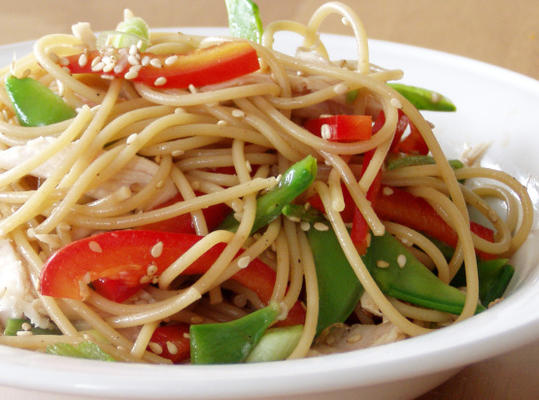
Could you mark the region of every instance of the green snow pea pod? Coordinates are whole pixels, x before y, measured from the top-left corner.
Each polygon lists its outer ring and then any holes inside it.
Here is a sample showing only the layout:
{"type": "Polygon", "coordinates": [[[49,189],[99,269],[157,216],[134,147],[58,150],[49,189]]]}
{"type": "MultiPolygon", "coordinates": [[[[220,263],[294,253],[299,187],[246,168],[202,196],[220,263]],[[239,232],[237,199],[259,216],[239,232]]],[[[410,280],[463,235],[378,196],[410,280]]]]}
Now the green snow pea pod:
{"type": "Polygon", "coordinates": [[[271,304],[268,306],[256,311],[236,320],[220,323],[190,325],[190,334],[191,360],[192,364],[216,364],[239,363],[244,361],[270,325],[275,322],[280,312],[279,306],[275,304],[271,304]]]}
{"type": "Polygon", "coordinates": [[[450,99],[439,93],[428,89],[397,83],[388,83],[388,85],[397,91],[418,109],[420,110],[443,111],[456,111],[456,107],[450,99]]]}
{"type": "Polygon", "coordinates": [[[48,125],[66,120],[75,117],[76,111],[66,104],[62,98],[57,95],[44,85],[34,79],[28,77],[20,79],[10,74],[6,79],[5,86],[8,95],[15,109],[20,125],[32,127],[48,125]]]}
{"type": "MultiPolygon", "coordinates": [[[[307,189],[317,176],[317,162],[315,158],[310,155],[299,161],[286,170],[276,186],[268,192],[257,199],[256,216],[251,233],[254,233],[277,218],[281,213],[284,206],[290,203],[307,189]]],[[[233,214],[229,214],[220,226],[220,229],[235,231],[239,225],[238,221],[234,218],[233,214]]]]}
{"type": "MultiPolygon", "coordinates": [[[[461,312],[465,302],[466,295],[456,288],[446,284],[441,281],[409,252],[406,247],[389,233],[386,233],[382,236],[372,236],[371,243],[365,256],[362,257],[368,269],[383,293],[396,298],[424,307],[457,314],[461,312]]],[[[477,305],[476,313],[485,309],[482,305],[477,305]]]]}

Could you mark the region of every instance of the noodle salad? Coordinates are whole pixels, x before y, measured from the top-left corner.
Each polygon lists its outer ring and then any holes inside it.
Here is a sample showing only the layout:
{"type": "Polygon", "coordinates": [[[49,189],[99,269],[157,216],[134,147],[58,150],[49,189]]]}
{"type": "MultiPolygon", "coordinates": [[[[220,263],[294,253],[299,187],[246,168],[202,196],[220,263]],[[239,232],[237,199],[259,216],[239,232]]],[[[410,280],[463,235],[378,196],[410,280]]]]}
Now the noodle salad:
{"type": "Polygon", "coordinates": [[[257,6],[249,0],[226,0],[231,37],[211,37],[151,31],[144,20],[125,9],[123,20],[113,30],[95,34],[88,23],[73,24],[72,35],[52,34],[35,41],[33,52],[3,69],[0,90],[0,243],[3,261],[0,267],[0,344],[60,355],[111,361],[210,364],[271,361],[307,357],[366,348],[428,333],[481,313],[501,300],[514,271],[508,260],[527,239],[533,220],[533,207],[525,188],[507,173],[446,158],[421,110],[455,111],[453,103],[441,93],[400,83],[403,71],[382,69],[369,61],[366,33],[355,11],[342,3],[328,2],[315,11],[308,23],[277,21],[262,27],[257,6]],[[332,14],[340,15],[356,36],[357,60],[331,60],[318,33],[321,23],[332,14]],[[294,57],[273,50],[274,34],[289,30],[304,38],[294,57]],[[489,204],[492,197],[504,203],[503,214],[489,204]]]}

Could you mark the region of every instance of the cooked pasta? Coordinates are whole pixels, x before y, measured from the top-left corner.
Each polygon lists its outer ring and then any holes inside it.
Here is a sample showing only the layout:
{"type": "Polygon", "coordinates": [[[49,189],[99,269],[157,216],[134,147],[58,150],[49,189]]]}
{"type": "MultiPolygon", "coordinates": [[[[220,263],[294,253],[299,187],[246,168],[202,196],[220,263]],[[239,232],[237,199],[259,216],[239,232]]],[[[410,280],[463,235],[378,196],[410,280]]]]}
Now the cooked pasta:
{"type": "MultiPolygon", "coordinates": [[[[0,272],[0,322],[6,326],[8,319],[26,318],[27,322],[14,336],[0,336],[0,344],[41,351],[57,343],[93,342],[116,360],[158,363],[183,362],[190,357],[181,347],[199,331],[164,334],[163,327],[199,326],[242,319],[269,306],[278,311],[267,326],[303,325],[287,358],[299,358],[317,354],[311,347],[328,340],[327,332],[342,323],[366,325],[391,324],[392,338],[420,335],[473,316],[481,306],[479,261],[508,258],[524,243],[532,225],[532,203],[524,187],[504,172],[473,166],[451,167],[428,123],[414,105],[388,82],[403,77],[400,70],[385,70],[370,63],[365,30],[355,11],[340,3],[328,3],[318,9],[307,24],[281,20],[268,25],[259,43],[227,37],[206,37],[176,33],[150,32],[146,41],[128,32],[106,32],[96,37],[87,25],[74,25],[73,35],[51,34],[36,41],[32,53],[2,70],[0,138],[0,241],[13,271],[0,272]],[[461,269],[465,270],[465,294],[452,287],[454,298],[463,295],[458,312],[414,302],[413,289],[392,288],[387,274],[407,274],[416,257],[434,270],[427,273],[447,288],[461,269]],[[316,215],[314,220],[288,213],[276,199],[272,204],[279,212],[259,226],[260,199],[286,184],[287,170],[308,157],[314,157],[315,181],[287,202],[316,215]],[[334,236],[337,252],[358,293],[340,317],[329,315],[338,308],[328,294],[331,284],[325,281],[321,259],[328,250],[313,249],[313,234],[334,236]],[[24,105],[19,105],[7,78],[17,83],[30,79],[57,95],[56,101],[74,112],[70,117],[48,123],[32,122],[40,113],[28,110],[30,122],[21,121],[24,105]],[[324,19],[333,14],[339,14],[352,29],[357,45],[357,60],[332,61],[317,31],[324,19]],[[448,256],[435,232],[382,210],[382,204],[396,196],[400,208],[408,198],[443,228],[452,249],[448,256]],[[387,163],[417,152],[398,145],[415,135],[432,157],[429,165],[410,164],[390,170],[387,163]],[[275,32],[290,31],[303,36],[303,43],[295,57],[273,50],[275,32]],[[368,117],[366,139],[331,124],[344,114],[368,117]],[[394,260],[372,258],[380,238],[389,238],[403,246],[394,260]],[[191,241],[162,267],[161,260],[175,242],[191,241]],[[485,227],[470,221],[469,207],[484,215],[485,227]],[[506,214],[499,214],[487,201],[494,197],[505,204],[506,214]],[[254,54],[256,69],[241,72],[248,54],[254,54]],[[8,272],[17,276],[24,289],[8,287],[8,272]],[[183,85],[170,83],[184,72],[193,83],[183,85]],[[34,335],[31,328],[56,329],[58,334],[34,335]],[[138,264],[136,257],[146,245],[146,258],[138,264]],[[226,71],[211,70],[217,63],[225,63],[226,71]],[[341,129],[341,138],[331,137],[331,129],[341,129]],[[130,233],[130,245],[118,232],[130,233]],[[237,76],[218,76],[234,69],[237,76]],[[184,236],[169,237],[165,231],[172,231],[184,236]],[[181,70],[181,61],[195,72],[181,70]],[[308,128],[309,123],[319,124],[318,131],[308,128]]],[[[126,10],[124,23],[138,19],[126,10]]],[[[35,104],[29,108],[54,108],[49,104],[35,104]]]]}

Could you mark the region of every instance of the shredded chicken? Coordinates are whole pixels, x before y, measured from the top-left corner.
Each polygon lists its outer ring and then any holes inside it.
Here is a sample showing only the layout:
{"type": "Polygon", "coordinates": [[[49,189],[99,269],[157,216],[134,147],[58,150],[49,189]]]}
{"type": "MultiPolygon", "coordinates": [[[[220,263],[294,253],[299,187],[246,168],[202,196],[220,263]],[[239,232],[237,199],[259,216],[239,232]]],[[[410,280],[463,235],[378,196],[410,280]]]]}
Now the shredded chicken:
{"type": "MultiPolygon", "coordinates": [[[[99,186],[86,193],[87,195],[96,199],[100,199],[109,195],[124,187],[141,187],[149,183],[158,170],[159,166],[151,160],[136,155],[127,165],[110,179],[99,186]]],[[[53,142],[57,138],[47,137],[40,137],[29,141],[24,145],[14,146],[6,150],[0,151],[0,169],[8,170],[20,164],[20,160],[30,159],[38,154],[53,142]]],[[[52,157],[37,167],[32,172],[33,175],[40,178],[48,178],[65,159],[75,144],[72,144],[56,154],[52,157]]],[[[160,189],[159,193],[148,207],[150,208],[166,201],[174,196],[178,191],[169,177],[160,189]]]]}
{"type": "Polygon", "coordinates": [[[10,242],[5,239],[0,239],[0,323],[5,326],[6,322],[9,318],[22,318],[23,315],[29,318],[34,325],[44,328],[49,327],[50,322],[42,305],[40,300],[36,298],[33,292],[32,286],[25,268],[22,262],[19,258],[10,242]]]}
{"type": "Polygon", "coordinates": [[[380,345],[395,342],[406,338],[406,335],[390,322],[385,322],[378,325],[370,325],[356,324],[349,326],[342,324],[335,324],[324,331],[316,341],[314,345],[309,352],[309,357],[335,353],[346,352],[380,345]]]}

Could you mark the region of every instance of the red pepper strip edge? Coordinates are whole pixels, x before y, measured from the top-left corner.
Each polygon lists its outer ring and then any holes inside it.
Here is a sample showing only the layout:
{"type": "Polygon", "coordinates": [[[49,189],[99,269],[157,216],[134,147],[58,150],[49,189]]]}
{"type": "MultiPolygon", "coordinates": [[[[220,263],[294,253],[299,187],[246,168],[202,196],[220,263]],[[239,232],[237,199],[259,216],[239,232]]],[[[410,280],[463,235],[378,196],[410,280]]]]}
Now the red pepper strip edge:
{"type": "MultiPolygon", "coordinates": [[[[53,254],[44,266],[41,276],[41,294],[49,296],[82,300],[81,287],[85,281],[94,282],[102,277],[122,281],[125,286],[141,288],[148,284],[139,282],[147,273],[147,269],[151,264],[157,267],[156,276],[160,275],[168,266],[203,237],[191,234],[136,230],[108,232],[73,242],[53,254]],[[152,256],[151,249],[160,242],[162,243],[162,252],[156,257],[152,256]]],[[[275,272],[260,260],[254,258],[248,266],[237,273],[231,278],[255,292],[263,302],[267,303],[270,299],[275,281],[275,272]]],[[[223,251],[226,243],[218,243],[196,260],[183,274],[204,274],[223,251]]],[[[296,304],[289,312],[285,324],[300,324],[304,322],[305,312],[300,304],[296,304]]]]}
{"type": "MultiPolygon", "coordinates": [[[[233,41],[202,49],[199,49],[185,55],[177,55],[177,59],[171,64],[165,64],[165,60],[172,54],[162,55],[147,53],[140,53],[141,59],[147,56],[151,59],[158,59],[162,67],[157,67],[150,64],[143,66],[131,80],[135,82],[141,82],[147,85],[162,88],[186,88],[191,84],[197,87],[223,82],[255,71],[260,68],[256,51],[248,42],[240,41],[233,41]],[[156,85],[156,80],[162,76],[166,81],[162,84],[156,85]]],[[[87,62],[82,65],[78,62],[81,54],[72,55],[67,57],[68,62],[67,67],[72,74],[85,73],[114,76],[122,79],[132,66],[127,62],[127,53],[122,54],[120,49],[115,56],[119,59],[116,65],[122,67],[115,71],[92,70],[92,64],[96,58],[103,55],[97,51],[87,52],[87,62]]]]}
{"type": "MultiPolygon", "coordinates": [[[[436,212],[424,199],[415,196],[399,188],[391,187],[392,194],[384,194],[383,190],[379,193],[377,198],[373,205],[375,211],[380,218],[401,224],[425,233],[455,248],[458,241],[458,235],[436,212]]],[[[494,232],[490,229],[474,222],[470,222],[470,227],[471,231],[486,240],[494,242],[494,232]]],[[[486,253],[475,250],[479,257],[485,260],[499,258],[499,256],[486,253]]]]}
{"type": "Polygon", "coordinates": [[[400,152],[408,154],[415,154],[426,155],[429,153],[429,149],[419,131],[414,125],[410,123],[410,134],[399,143],[398,149],[400,152]]]}
{"type": "Polygon", "coordinates": [[[325,124],[328,128],[327,132],[329,135],[325,140],[336,142],[353,142],[370,139],[373,133],[372,122],[372,117],[369,115],[334,115],[327,117],[323,117],[309,120],[305,122],[304,127],[312,133],[320,137],[322,128],[325,124]]]}

